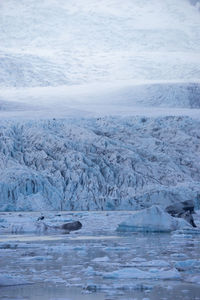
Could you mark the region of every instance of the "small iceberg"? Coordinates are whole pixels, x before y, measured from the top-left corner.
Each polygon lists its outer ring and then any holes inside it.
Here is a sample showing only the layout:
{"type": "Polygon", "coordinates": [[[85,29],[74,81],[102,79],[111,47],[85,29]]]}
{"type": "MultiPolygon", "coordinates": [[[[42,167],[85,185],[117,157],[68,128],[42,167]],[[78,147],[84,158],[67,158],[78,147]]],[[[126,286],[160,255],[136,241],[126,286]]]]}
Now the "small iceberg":
{"type": "Polygon", "coordinates": [[[170,232],[175,230],[186,229],[191,229],[192,227],[188,222],[183,219],[173,217],[166,212],[160,207],[156,205],[151,207],[137,212],[131,216],[126,220],[118,225],[117,230],[117,231],[128,232],[130,231],[135,232],[170,232]]]}

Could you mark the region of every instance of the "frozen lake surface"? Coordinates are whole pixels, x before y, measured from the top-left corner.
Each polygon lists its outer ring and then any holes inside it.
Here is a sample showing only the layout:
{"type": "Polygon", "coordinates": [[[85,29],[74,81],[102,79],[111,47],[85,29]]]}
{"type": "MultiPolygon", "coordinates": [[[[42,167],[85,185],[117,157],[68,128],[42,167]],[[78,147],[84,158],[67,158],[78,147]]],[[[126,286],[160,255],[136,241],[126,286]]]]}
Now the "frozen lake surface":
{"type": "MultiPolygon", "coordinates": [[[[61,300],[104,299],[139,299],[200,299],[200,235],[189,234],[178,232],[167,234],[120,233],[116,232],[116,225],[135,212],[121,211],[116,212],[47,212],[43,214],[46,224],[59,224],[78,219],[83,225],[81,230],[68,234],[62,234],[58,232],[39,232],[34,225],[41,213],[28,212],[24,213],[4,212],[0,213],[0,267],[1,271],[0,280],[0,299],[57,299],[61,300]]],[[[199,213],[195,217],[197,225],[199,225],[199,213]]]]}

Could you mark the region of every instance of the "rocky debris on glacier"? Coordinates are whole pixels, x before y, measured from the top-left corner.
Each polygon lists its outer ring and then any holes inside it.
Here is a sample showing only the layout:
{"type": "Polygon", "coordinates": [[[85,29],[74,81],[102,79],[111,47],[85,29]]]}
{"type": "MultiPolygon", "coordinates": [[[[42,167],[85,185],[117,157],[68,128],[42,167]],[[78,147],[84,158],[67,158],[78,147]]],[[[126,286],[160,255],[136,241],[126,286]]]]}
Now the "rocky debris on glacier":
{"type": "Polygon", "coordinates": [[[151,206],[155,204],[165,207],[177,202],[194,199],[195,207],[199,208],[200,196],[199,190],[200,182],[200,163],[199,159],[200,139],[200,121],[184,117],[161,117],[157,118],[137,117],[107,117],[101,118],[28,121],[1,121],[0,132],[0,211],[11,211],[82,210],[136,210],[151,206]]]}
{"type": "Polygon", "coordinates": [[[174,204],[167,207],[166,207],[165,211],[171,215],[171,216],[185,219],[188,223],[190,223],[193,227],[197,227],[194,221],[192,214],[194,214],[194,202],[191,200],[187,200],[189,201],[179,202],[174,204]]]}
{"type": "Polygon", "coordinates": [[[61,226],[62,231],[63,230],[72,231],[74,231],[78,230],[82,228],[82,225],[80,221],[74,221],[76,222],[66,223],[61,226]]]}
{"type": "Polygon", "coordinates": [[[131,216],[126,220],[118,225],[117,230],[118,231],[127,232],[125,231],[148,232],[170,232],[175,230],[191,228],[191,226],[188,222],[183,219],[175,218],[171,216],[162,209],[161,207],[157,206],[153,206],[151,207],[137,212],[131,216]]]}

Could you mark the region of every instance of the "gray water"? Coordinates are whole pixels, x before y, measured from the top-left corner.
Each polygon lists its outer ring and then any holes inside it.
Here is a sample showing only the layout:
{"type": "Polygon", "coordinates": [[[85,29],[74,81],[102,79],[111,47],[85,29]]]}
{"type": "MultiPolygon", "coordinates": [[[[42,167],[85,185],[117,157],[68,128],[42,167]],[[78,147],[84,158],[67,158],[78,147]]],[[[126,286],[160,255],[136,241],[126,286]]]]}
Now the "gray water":
{"type": "MultiPolygon", "coordinates": [[[[88,300],[92,299],[101,300],[150,299],[154,300],[163,299],[179,299],[183,300],[200,299],[200,235],[174,233],[168,234],[117,233],[113,227],[113,223],[118,222],[125,214],[129,215],[129,212],[112,212],[108,213],[98,212],[87,212],[79,214],[75,213],[84,225],[82,229],[69,235],[57,234],[21,234],[17,235],[9,234],[0,236],[0,266],[1,274],[9,276],[7,284],[11,284],[9,279],[16,280],[16,285],[0,286],[0,299],[31,299],[88,300]],[[132,276],[135,270],[147,272],[143,274],[153,274],[152,278],[139,278],[132,276]],[[180,278],[159,278],[159,274],[164,274],[169,271],[178,273],[180,278]],[[192,261],[194,265],[187,265],[183,268],[177,267],[177,262],[192,261]],[[128,273],[125,279],[120,272],[125,269],[128,273]],[[110,279],[109,274],[115,271],[115,276],[110,279]],[[98,227],[101,219],[102,229],[98,227]],[[157,279],[154,274],[158,274],[157,279]]],[[[69,214],[73,217],[73,213],[69,214]]]]}

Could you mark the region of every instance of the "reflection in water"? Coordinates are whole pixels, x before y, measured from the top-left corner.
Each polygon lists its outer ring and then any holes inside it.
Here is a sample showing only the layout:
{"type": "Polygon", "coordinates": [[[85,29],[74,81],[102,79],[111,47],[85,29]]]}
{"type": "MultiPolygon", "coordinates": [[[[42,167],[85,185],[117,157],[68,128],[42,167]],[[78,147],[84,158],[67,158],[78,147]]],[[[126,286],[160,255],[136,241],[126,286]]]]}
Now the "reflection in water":
{"type": "MultiPolygon", "coordinates": [[[[94,300],[94,295],[92,294],[85,294],[81,293],[81,289],[73,288],[69,288],[62,285],[53,286],[46,284],[34,284],[36,285],[18,286],[14,286],[5,288],[0,288],[0,299],[4,299],[3,298],[8,300],[7,296],[11,297],[13,297],[8,299],[13,300],[20,300],[24,299],[35,300],[79,300],[94,300]]],[[[95,300],[101,300],[105,299],[103,294],[97,293],[95,293],[95,300]]]]}
{"type": "Polygon", "coordinates": [[[38,241],[52,241],[61,240],[66,238],[66,236],[60,235],[49,236],[45,235],[35,235],[37,236],[29,235],[6,235],[8,236],[0,237],[0,242],[11,242],[15,241],[20,242],[26,242],[31,241],[29,242],[38,241]]]}

